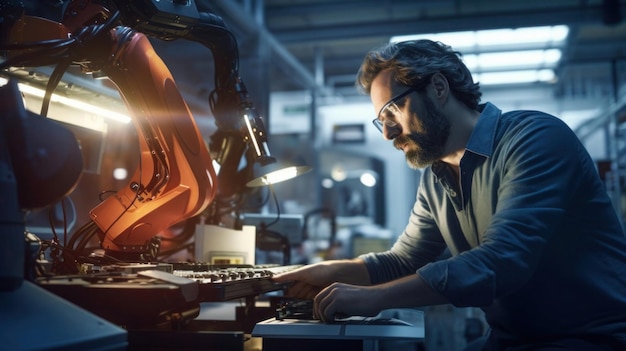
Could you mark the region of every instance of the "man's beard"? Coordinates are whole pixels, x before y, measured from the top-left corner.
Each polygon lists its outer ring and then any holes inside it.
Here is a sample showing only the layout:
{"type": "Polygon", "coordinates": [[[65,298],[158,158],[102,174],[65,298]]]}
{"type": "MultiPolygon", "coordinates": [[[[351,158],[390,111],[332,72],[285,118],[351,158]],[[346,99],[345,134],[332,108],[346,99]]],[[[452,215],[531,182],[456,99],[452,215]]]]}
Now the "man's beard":
{"type": "Polygon", "coordinates": [[[394,146],[399,147],[406,144],[408,148],[405,155],[409,167],[416,169],[424,168],[432,164],[443,157],[445,143],[447,142],[450,131],[450,122],[446,117],[438,111],[432,101],[424,95],[422,100],[426,110],[418,122],[422,128],[422,133],[414,132],[408,135],[400,135],[394,139],[394,146]]]}

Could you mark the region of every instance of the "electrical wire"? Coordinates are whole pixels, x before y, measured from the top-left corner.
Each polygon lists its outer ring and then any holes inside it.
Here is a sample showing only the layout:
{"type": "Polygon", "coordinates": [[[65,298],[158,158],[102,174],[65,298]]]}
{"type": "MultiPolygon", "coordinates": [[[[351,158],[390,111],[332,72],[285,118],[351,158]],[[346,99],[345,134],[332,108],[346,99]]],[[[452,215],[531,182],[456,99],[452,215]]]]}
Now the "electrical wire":
{"type": "Polygon", "coordinates": [[[54,217],[53,219],[54,213],[53,215],[54,209],[54,205],[50,205],[48,209],[48,219],[50,228],[53,236],[53,240],[57,242],[59,242],[59,240],[58,236],[56,232],[56,229],[54,225],[54,217]]]}
{"type": "Polygon", "coordinates": [[[280,214],[281,216],[280,209],[280,205],[275,191],[272,183],[268,183],[268,187],[274,201],[276,209],[276,217],[273,221],[266,225],[266,229],[277,223],[280,219],[280,214]]]}
{"type": "Polygon", "coordinates": [[[67,212],[65,202],[65,198],[61,199],[61,204],[63,220],[63,226],[64,234],[63,232],[64,246],[68,245],[67,244],[68,230],[67,212]]]}
{"type": "MultiPolygon", "coordinates": [[[[119,11],[115,11],[103,24],[96,24],[84,27],[66,39],[58,39],[2,46],[0,50],[25,50],[23,54],[17,55],[0,63],[0,69],[15,66],[43,66],[57,64],[48,81],[40,114],[45,117],[49,109],[52,93],[61,80],[64,73],[77,58],[87,46],[90,40],[107,31],[111,30],[118,21],[120,16],[119,11]]],[[[215,74],[215,90],[210,94],[209,103],[212,111],[217,101],[217,94],[222,92],[222,88],[236,77],[239,66],[239,55],[235,37],[226,27],[220,24],[200,24],[197,29],[205,32],[201,40],[194,39],[203,43],[214,51],[214,58],[230,68],[225,75],[220,73],[215,74]],[[232,59],[222,57],[221,52],[227,52],[233,55],[232,59]],[[216,52],[217,43],[227,46],[216,52]],[[222,40],[214,40],[217,32],[222,40]]],[[[88,244],[98,232],[99,228],[92,220],[73,234],[68,241],[65,207],[62,203],[64,220],[64,241],[62,246],[58,241],[58,236],[52,223],[54,242],[47,243],[46,248],[53,248],[63,251],[63,264],[74,263],[81,254],[86,248],[88,244]]],[[[102,232],[105,237],[110,237],[109,231],[134,204],[137,199],[136,195],[131,202],[115,220],[102,232]]],[[[161,159],[161,162],[155,161],[155,167],[160,164],[160,168],[155,174],[169,174],[166,161],[161,159]]],[[[153,195],[160,188],[167,177],[163,177],[160,184],[152,190],[153,195]]],[[[139,179],[142,180],[142,164],[140,158],[139,167],[139,179]]],[[[237,209],[241,204],[244,198],[240,197],[235,204],[237,209]]],[[[146,189],[140,184],[137,193],[146,189]]]]}
{"type": "Polygon", "coordinates": [[[18,44],[11,44],[0,47],[0,50],[26,50],[27,52],[15,56],[6,60],[0,64],[0,69],[3,69],[14,66],[27,66],[29,67],[55,65],[55,68],[48,80],[43,100],[41,111],[42,116],[46,118],[52,94],[67,69],[75,60],[78,53],[82,53],[85,44],[102,33],[111,29],[119,20],[119,12],[115,12],[104,24],[96,24],[83,27],[76,33],[71,35],[66,39],[58,39],[18,44]]]}

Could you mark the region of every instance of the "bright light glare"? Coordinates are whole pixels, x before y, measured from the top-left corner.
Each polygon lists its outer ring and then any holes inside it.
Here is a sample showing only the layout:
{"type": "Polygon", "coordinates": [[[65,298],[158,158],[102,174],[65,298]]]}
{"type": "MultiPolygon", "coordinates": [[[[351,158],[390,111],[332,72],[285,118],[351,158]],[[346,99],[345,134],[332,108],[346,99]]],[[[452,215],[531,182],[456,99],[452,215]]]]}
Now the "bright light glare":
{"type": "Polygon", "coordinates": [[[323,178],[321,182],[322,187],[329,189],[333,188],[334,184],[333,180],[329,178],[323,178]]]}
{"type": "Polygon", "coordinates": [[[221,166],[214,158],[212,161],[212,164],[216,174],[219,174],[220,168],[221,170],[221,166]]]}
{"type": "Polygon", "coordinates": [[[552,44],[563,42],[567,37],[569,30],[568,26],[564,25],[550,26],[528,27],[512,29],[500,29],[476,31],[476,43],[482,46],[495,45],[518,44],[547,43],[552,44]]]}
{"type": "Polygon", "coordinates": [[[561,45],[567,37],[569,32],[569,27],[565,25],[559,25],[555,26],[550,26],[528,27],[512,29],[502,29],[440,33],[436,33],[412,35],[395,36],[391,38],[390,42],[395,42],[408,40],[427,39],[443,42],[456,50],[462,51],[470,49],[479,51],[487,49],[491,46],[512,45],[526,45],[544,43],[547,45],[561,45]]]}
{"type": "Polygon", "coordinates": [[[550,49],[548,50],[528,50],[500,52],[467,55],[463,56],[463,60],[469,70],[474,71],[483,69],[502,68],[531,67],[539,66],[544,67],[554,67],[561,57],[561,49],[550,49]]]}
{"type": "Polygon", "coordinates": [[[569,27],[565,25],[550,26],[528,27],[512,29],[507,28],[501,29],[410,35],[392,37],[390,42],[395,42],[407,40],[428,39],[441,42],[462,53],[462,58],[468,69],[474,73],[475,80],[483,85],[513,83],[536,82],[536,81],[549,82],[554,81],[555,77],[552,69],[556,67],[562,56],[561,50],[569,34],[569,27]]]}
{"type": "MultiPolygon", "coordinates": [[[[81,101],[61,96],[53,93],[50,101],[68,106],[80,110],[124,123],[129,123],[131,120],[129,116],[114,112],[100,107],[85,103],[81,101]]],[[[22,93],[41,98],[45,96],[45,91],[41,89],[24,84],[18,82],[18,88],[22,93]]],[[[6,78],[0,78],[0,85],[3,85],[7,83],[6,78]]]]}
{"type": "Polygon", "coordinates": [[[255,136],[255,132],[250,122],[250,117],[246,114],[244,114],[243,117],[245,123],[248,130],[248,133],[251,137],[252,135],[251,139],[252,141],[257,155],[262,155],[257,139],[253,136],[255,136]]]}
{"type": "Polygon", "coordinates": [[[377,181],[375,176],[370,172],[364,172],[360,177],[360,181],[364,186],[369,187],[373,187],[376,185],[377,181]]]}
{"type": "Polygon", "coordinates": [[[483,85],[510,84],[521,83],[544,82],[552,82],[555,78],[554,70],[548,69],[544,69],[542,70],[526,70],[502,72],[488,72],[476,74],[473,75],[473,80],[483,85]]]}
{"type": "Polygon", "coordinates": [[[343,181],[347,178],[347,174],[345,170],[342,167],[336,166],[331,170],[331,177],[334,181],[338,182],[342,182],[343,181]]]}
{"type": "Polygon", "coordinates": [[[123,168],[115,168],[113,171],[113,177],[117,180],[123,180],[127,178],[128,174],[128,173],[127,169],[123,168]]]}
{"type": "Polygon", "coordinates": [[[263,183],[267,185],[281,182],[295,177],[298,175],[298,170],[296,166],[287,167],[267,174],[262,177],[263,183]]]}

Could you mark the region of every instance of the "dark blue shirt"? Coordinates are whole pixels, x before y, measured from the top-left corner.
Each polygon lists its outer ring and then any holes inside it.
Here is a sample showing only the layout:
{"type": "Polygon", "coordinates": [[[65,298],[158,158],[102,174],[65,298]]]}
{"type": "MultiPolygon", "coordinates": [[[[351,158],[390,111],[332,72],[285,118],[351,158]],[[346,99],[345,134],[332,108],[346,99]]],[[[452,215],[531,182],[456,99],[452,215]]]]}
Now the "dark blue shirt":
{"type": "Polygon", "coordinates": [[[492,329],[500,335],[529,339],[567,335],[614,335],[626,341],[626,237],[603,184],[587,151],[570,128],[556,117],[538,111],[514,111],[503,114],[494,104],[482,105],[482,111],[462,157],[459,176],[443,162],[437,162],[424,170],[413,209],[407,226],[390,251],[362,256],[366,263],[373,283],[379,283],[417,272],[429,285],[458,307],[482,307],[492,329]],[[450,259],[436,260],[447,247],[451,251],[450,259]]]}

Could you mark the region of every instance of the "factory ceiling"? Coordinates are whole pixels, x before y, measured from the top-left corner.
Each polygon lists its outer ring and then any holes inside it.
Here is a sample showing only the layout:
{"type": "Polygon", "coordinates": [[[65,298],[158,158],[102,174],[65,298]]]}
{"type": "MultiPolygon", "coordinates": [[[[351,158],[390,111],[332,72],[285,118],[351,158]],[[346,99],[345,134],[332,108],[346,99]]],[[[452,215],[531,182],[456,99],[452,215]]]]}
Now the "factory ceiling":
{"type": "MultiPolygon", "coordinates": [[[[563,94],[573,84],[592,81],[608,85],[625,79],[623,71],[614,69],[625,65],[626,51],[626,0],[506,0],[502,1],[480,0],[259,0],[240,1],[226,0],[196,0],[199,8],[220,15],[238,38],[242,61],[242,70],[263,70],[260,75],[268,91],[315,90],[344,96],[355,95],[354,78],[363,57],[368,50],[388,42],[391,36],[402,35],[537,26],[568,25],[569,33],[556,74],[560,85],[555,85],[563,94]]],[[[193,56],[193,51],[184,51],[184,55],[193,56]]]]}
{"type": "MultiPolygon", "coordinates": [[[[575,99],[582,97],[597,103],[597,95],[618,101],[624,94],[626,75],[626,0],[392,0],[194,0],[198,9],[219,15],[237,38],[240,55],[240,72],[261,111],[267,112],[270,94],[274,92],[311,91],[322,97],[345,99],[367,99],[354,86],[355,75],[366,52],[388,42],[392,36],[542,26],[566,25],[570,29],[557,64],[554,68],[555,78],[547,83],[556,98],[575,99]]],[[[153,44],[174,75],[180,88],[192,109],[199,108],[199,115],[207,115],[207,98],[213,88],[211,52],[198,44],[177,40],[172,42],[155,39],[153,44]]],[[[82,85],[89,89],[99,90],[95,96],[104,96],[101,86],[80,77],[69,76],[67,80],[74,86],[82,85]]],[[[38,76],[22,77],[33,80],[38,76]]],[[[496,86],[501,90],[511,87],[496,86]]],[[[94,94],[79,97],[87,99],[94,94]]]]}

